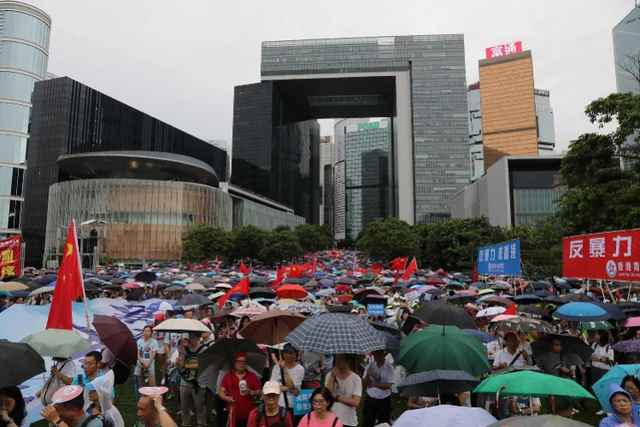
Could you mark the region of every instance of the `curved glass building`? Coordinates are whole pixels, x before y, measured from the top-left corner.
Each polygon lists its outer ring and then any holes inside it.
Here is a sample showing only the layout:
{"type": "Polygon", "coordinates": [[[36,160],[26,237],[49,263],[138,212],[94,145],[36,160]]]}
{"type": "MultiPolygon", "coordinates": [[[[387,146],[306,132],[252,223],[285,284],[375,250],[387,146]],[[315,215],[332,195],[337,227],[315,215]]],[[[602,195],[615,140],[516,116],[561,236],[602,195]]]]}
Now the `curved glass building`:
{"type": "Polygon", "coordinates": [[[39,9],[24,3],[11,1],[0,1],[0,237],[21,232],[20,215],[24,201],[23,184],[26,166],[26,149],[29,136],[29,125],[31,106],[31,97],[35,82],[46,78],[51,20],[46,13],[39,9]]]}

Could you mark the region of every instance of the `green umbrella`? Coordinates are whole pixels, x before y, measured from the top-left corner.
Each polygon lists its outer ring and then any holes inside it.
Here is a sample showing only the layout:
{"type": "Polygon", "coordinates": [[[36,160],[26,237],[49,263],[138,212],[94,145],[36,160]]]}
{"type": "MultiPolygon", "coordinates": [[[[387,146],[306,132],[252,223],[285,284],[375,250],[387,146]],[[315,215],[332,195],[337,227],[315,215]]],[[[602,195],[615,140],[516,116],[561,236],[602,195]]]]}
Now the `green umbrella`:
{"type": "Polygon", "coordinates": [[[399,355],[399,362],[410,374],[438,369],[443,370],[461,370],[477,377],[487,372],[490,367],[487,357],[486,349],[478,339],[467,334],[456,326],[432,325],[418,332],[413,333],[402,340],[399,355]]]}
{"type": "Polygon", "coordinates": [[[38,353],[42,356],[46,356],[62,358],[69,358],[75,353],[87,350],[90,346],[90,341],[79,334],[75,331],[59,329],[48,329],[25,337],[22,342],[28,344],[38,353]]]}
{"type": "Polygon", "coordinates": [[[509,373],[492,375],[479,384],[473,392],[475,393],[492,394],[498,393],[503,396],[526,396],[545,397],[550,395],[577,398],[584,398],[595,399],[595,397],[573,380],[563,378],[538,372],[525,370],[509,373]]]}
{"type": "Polygon", "coordinates": [[[580,329],[585,330],[608,330],[613,329],[612,325],[607,321],[591,321],[587,322],[580,322],[580,329]]]}

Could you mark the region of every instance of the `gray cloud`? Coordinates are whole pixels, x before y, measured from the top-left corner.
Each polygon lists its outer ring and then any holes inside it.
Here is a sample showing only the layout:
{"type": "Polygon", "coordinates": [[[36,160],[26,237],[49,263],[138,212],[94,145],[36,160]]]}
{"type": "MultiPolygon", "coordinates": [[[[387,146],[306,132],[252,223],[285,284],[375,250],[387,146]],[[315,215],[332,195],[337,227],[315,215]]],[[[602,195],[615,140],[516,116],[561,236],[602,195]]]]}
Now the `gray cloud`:
{"type": "Polygon", "coordinates": [[[478,79],[477,61],[483,56],[485,47],[513,40],[523,40],[524,47],[533,51],[536,87],[549,89],[556,117],[556,135],[559,147],[564,148],[579,134],[594,129],[584,117],[583,110],[588,101],[615,91],[615,83],[611,29],[633,6],[633,0],[471,0],[375,1],[369,0],[277,1],[243,1],[184,0],[180,1],[152,0],[30,0],[33,4],[47,11],[53,18],[49,71],[58,75],[67,75],[200,137],[231,140],[233,86],[259,80],[260,43],[264,40],[330,37],[412,34],[464,33],[466,42],[467,78],[470,84],[478,79]]]}

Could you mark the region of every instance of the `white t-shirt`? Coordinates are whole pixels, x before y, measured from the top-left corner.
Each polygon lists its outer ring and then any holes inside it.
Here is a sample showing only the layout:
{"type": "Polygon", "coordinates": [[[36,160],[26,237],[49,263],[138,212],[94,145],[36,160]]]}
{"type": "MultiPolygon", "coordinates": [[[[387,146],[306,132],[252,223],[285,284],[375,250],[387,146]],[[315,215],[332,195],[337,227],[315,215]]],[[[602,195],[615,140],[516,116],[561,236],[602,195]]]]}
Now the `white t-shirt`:
{"type": "MultiPolygon", "coordinates": [[[[63,382],[56,377],[52,376],[50,380],[44,385],[43,390],[44,395],[43,397],[46,404],[51,404],[52,397],[55,392],[59,389],[65,385],[63,382]]],[[[58,362],[54,362],[53,366],[57,368],[63,375],[72,379],[78,374],[78,371],[74,361],[70,359],[58,362]]]]}
{"type": "MultiPolygon", "coordinates": [[[[293,368],[287,369],[289,375],[296,389],[300,390],[304,378],[305,370],[300,364],[296,364],[293,368]]],[[[275,365],[272,371],[270,380],[278,382],[282,385],[282,377],[279,365],[275,365]]],[[[287,393],[288,404],[289,408],[293,408],[294,404],[295,396],[289,390],[287,393]]],[[[279,400],[279,407],[285,407],[284,394],[281,393],[279,400]]]]}
{"type": "Polygon", "coordinates": [[[611,365],[598,361],[593,360],[595,358],[605,358],[612,362],[613,362],[614,358],[614,351],[611,345],[601,346],[599,344],[595,344],[591,346],[594,351],[592,355],[591,354],[592,362],[592,366],[600,369],[607,370],[611,369],[611,365]]]}
{"type": "MultiPolygon", "coordinates": [[[[393,384],[394,376],[394,367],[386,360],[380,368],[373,359],[367,367],[364,374],[365,377],[370,376],[374,382],[381,384],[393,384]]],[[[390,396],[392,391],[391,388],[387,389],[382,389],[375,387],[369,387],[365,390],[368,396],[374,399],[384,399],[390,396]]]]}
{"type": "MultiPolygon", "coordinates": [[[[334,392],[335,396],[343,396],[347,397],[356,396],[362,396],[362,380],[358,375],[353,372],[345,379],[334,378],[335,385],[334,392]]],[[[339,402],[335,402],[332,407],[331,410],[337,415],[344,425],[349,426],[358,426],[357,409],[339,402]]]]}
{"type": "MultiPolygon", "coordinates": [[[[159,346],[157,341],[153,337],[145,341],[144,338],[139,338],[137,342],[137,346],[139,358],[139,362],[137,363],[135,368],[134,375],[141,375],[141,365],[140,360],[144,360],[146,362],[152,359],[152,355],[156,354],[159,346]]],[[[153,376],[154,370],[154,362],[153,360],[149,366],[149,371],[153,376]]]]}
{"type": "Polygon", "coordinates": [[[515,354],[510,353],[507,348],[505,348],[497,353],[494,360],[493,366],[497,367],[503,364],[507,364],[507,367],[520,368],[524,367],[528,365],[527,360],[521,352],[521,348],[517,349],[515,354]],[[519,357],[511,364],[512,360],[517,356],[519,357]]]}

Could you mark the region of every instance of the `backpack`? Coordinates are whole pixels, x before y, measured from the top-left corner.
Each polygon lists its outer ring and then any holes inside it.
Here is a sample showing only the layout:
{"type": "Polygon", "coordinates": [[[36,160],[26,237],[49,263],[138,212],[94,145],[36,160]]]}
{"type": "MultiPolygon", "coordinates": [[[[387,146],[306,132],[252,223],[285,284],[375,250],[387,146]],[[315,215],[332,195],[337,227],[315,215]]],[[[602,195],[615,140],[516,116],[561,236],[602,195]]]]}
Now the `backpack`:
{"type": "Polygon", "coordinates": [[[111,421],[106,419],[101,415],[93,415],[84,420],[84,422],[79,426],[82,427],[86,427],[89,423],[95,419],[99,419],[101,423],[102,427],[114,427],[112,422],[111,421]]]}

